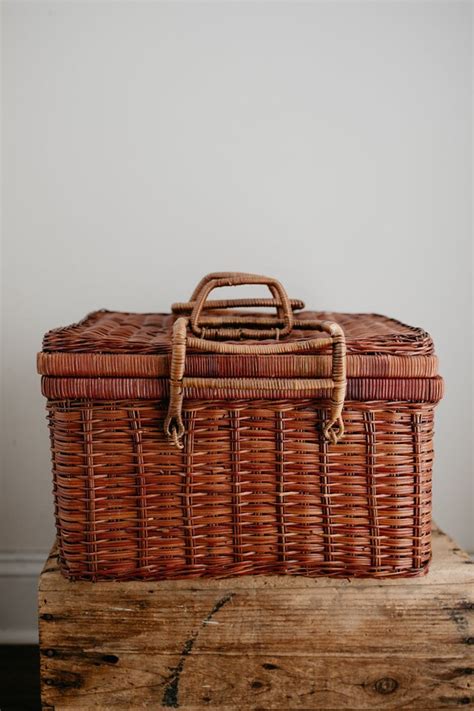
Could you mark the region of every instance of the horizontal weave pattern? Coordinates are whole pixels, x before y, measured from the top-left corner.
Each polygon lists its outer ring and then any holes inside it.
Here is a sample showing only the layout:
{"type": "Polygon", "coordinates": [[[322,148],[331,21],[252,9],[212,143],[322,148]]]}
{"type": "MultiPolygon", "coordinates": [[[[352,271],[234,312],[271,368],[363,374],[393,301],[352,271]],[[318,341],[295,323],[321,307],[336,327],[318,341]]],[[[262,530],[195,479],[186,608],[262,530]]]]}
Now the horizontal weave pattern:
{"type": "MultiPolygon", "coordinates": [[[[189,355],[186,360],[186,374],[191,376],[218,377],[330,377],[332,372],[332,355],[289,355],[248,357],[250,356],[204,355],[189,355]]],[[[39,352],[37,360],[38,372],[43,375],[71,377],[128,377],[147,378],[168,377],[170,370],[170,357],[166,355],[138,354],[121,354],[56,352],[51,353],[39,352]]],[[[347,358],[347,376],[354,378],[367,377],[410,378],[435,377],[438,372],[438,360],[436,356],[406,356],[350,354],[347,358]]]]}
{"type": "MultiPolygon", "coordinates": [[[[75,399],[79,398],[120,400],[129,398],[150,399],[169,398],[170,385],[168,379],[134,378],[65,378],[44,376],[42,380],[42,393],[50,399],[75,399]]],[[[330,397],[332,388],[331,383],[317,380],[292,379],[293,390],[286,386],[284,381],[272,378],[271,387],[265,387],[265,380],[248,380],[248,387],[244,388],[234,384],[232,379],[194,378],[193,383],[199,380],[200,385],[184,386],[184,397],[195,399],[217,399],[228,400],[247,397],[258,398],[265,396],[269,399],[293,398],[330,397]]],[[[404,379],[388,378],[349,378],[347,385],[347,397],[354,400],[400,400],[438,403],[443,396],[444,384],[442,377],[404,379]]]]}
{"type": "Polygon", "coordinates": [[[91,579],[150,579],[266,573],[348,576],[411,576],[425,569],[430,559],[431,492],[433,405],[392,401],[346,402],[344,410],[345,438],[334,446],[322,436],[328,405],[319,399],[280,400],[184,401],[185,436],[183,451],[170,446],[162,431],[168,403],[162,400],[127,399],[118,401],[51,400],[48,404],[53,460],[54,488],[62,570],[68,577],[91,579]]]}

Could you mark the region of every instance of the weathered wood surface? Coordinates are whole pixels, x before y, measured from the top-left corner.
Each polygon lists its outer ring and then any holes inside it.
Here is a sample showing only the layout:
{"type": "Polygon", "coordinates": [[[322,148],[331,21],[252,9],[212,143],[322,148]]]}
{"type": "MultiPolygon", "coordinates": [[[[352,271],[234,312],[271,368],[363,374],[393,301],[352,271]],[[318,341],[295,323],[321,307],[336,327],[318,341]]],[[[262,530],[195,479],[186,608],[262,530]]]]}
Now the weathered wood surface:
{"type": "Polygon", "coordinates": [[[446,709],[474,705],[474,648],[473,609],[474,567],[468,557],[446,535],[436,530],[433,538],[434,559],[427,577],[379,581],[289,577],[244,577],[236,579],[109,583],[68,582],[59,574],[53,550],[40,579],[39,606],[43,708],[64,709],[154,708],[206,709],[212,707],[226,710],[263,709],[352,709],[446,709]]]}

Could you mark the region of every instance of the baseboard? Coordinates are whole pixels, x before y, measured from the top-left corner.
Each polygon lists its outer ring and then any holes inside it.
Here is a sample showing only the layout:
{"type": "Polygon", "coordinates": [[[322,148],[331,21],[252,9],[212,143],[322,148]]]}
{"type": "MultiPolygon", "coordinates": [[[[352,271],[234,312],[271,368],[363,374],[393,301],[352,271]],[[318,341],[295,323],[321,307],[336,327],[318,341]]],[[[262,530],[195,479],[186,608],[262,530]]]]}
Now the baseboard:
{"type": "Polygon", "coordinates": [[[37,592],[38,578],[48,555],[48,551],[0,551],[0,644],[33,644],[38,642],[37,623],[37,592]]]}
{"type": "Polygon", "coordinates": [[[7,577],[38,577],[42,569],[48,556],[48,551],[41,550],[35,551],[0,551],[0,578],[7,577]]]}
{"type": "Polygon", "coordinates": [[[0,630],[0,645],[16,646],[37,645],[39,641],[38,638],[38,629],[33,627],[29,629],[5,629],[0,630]]]}

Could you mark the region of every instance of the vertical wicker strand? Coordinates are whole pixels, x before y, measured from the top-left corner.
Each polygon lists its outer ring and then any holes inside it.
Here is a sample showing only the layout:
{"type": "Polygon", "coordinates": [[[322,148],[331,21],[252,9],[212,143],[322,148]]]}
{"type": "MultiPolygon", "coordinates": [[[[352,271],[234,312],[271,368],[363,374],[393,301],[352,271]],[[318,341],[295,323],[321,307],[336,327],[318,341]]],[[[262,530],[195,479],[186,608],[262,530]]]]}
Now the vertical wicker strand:
{"type": "Polygon", "coordinates": [[[285,444],[284,414],[280,409],[275,412],[276,425],[275,430],[277,485],[277,512],[277,524],[279,547],[279,555],[283,570],[285,569],[287,559],[286,542],[285,510],[284,507],[284,486],[285,464],[284,460],[285,444]]]}
{"type": "Polygon", "coordinates": [[[194,530],[192,493],[193,481],[193,462],[194,440],[196,414],[195,410],[186,412],[186,429],[187,435],[185,440],[184,455],[185,472],[184,487],[184,523],[185,549],[186,563],[192,567],[196,564],[195,545],[196,535],[194,530]]]}
{"type": "Polygon", "coordinates": [[[138,568],[143,571],[148,565],[148,538],[147,515],[147,498],[142,433],[140,413],[138,409],[131,409],[128,412],[132,434],[134,459],[136,458],[137,481],[138,487],[138,530],[137,535],[138,557],[138,568]]]}
{"type": "MultiPolygon", "coordinates": [[[[324,557],[325,561],[331,563],[333,560],[333,533],[331,523],[332,518],[331,509],[331,502],[329,486],[329,464],[328,451],[329,443],[325,433],[326,431],[326,414],[324,410],[320,410],[319,445],[319,462],[320,490],[322,514],[322,522],[324,553],[324,557]]],[[[330,567],[327,572],[330,572],[330,567]]]]}
{"type": "Polygon", "coordinates": [[[414,412],[411,416],[411,423],[413,443],[414,463],[414,503],[413,510],[414,514],[413,537],[413,567],[418,570],[422,565],[421,545],[422,530],[421,517],[421,498],[422,494],[421,485],[421,473],[422,471],[421,460],[420,431],[421,413],[414,412]]]}
{"type": "Polygon", "coordinates": [[[241,509],[242,505],[241,490],[240,463],[240,459],[239,455],[241,447],[240,442],[240,412],[237,410],[229,410],[230,428],[231,464],[232,482],[232,498],[233,520],[233,535],[234,539],[233,550],[234,562],[242,562],[243,558],[242,541],[242,530],[241,509]]]}
{"type": "Polygon", "coordinates": [[[378,523],[378,514],[376,490],[376,431],[373,411],[364,411],[363,415],[366,438],[367,481],[367,492],[369,523],[369,529],[371,556],[371,564],[374,569],[378,571],[381,566],[380,533],[378,523]]]}
{"type": "Polygon", "coordinates": [[[56,413],[58,405],[54,406],[50,404],[48,406],[48,416],[51,451],[51,457],[53,480],[54,510],[55,520],[57,532],[57,541],[59,553],[59,557],[61,561],[62,566],[67,567],[66,560],[63,548],[63,539],[61,523],[61,518],[59,504],[59,496],[58,475],[56,465],[56,452],[54,432],[56,431],[55,422],[56,413]]]}
{"type": "Polygon", "coordinates": [[[86,401],[82,413],[82,422],[85,462],[87,478],[87,522],[86,545],[86,554],[88,559],[86,566],[90,572],[92,580],[96,580],[98,571],[98,561],[96,521],[95,483],[93,453],[93,407],[91,401],[86,401]]]}

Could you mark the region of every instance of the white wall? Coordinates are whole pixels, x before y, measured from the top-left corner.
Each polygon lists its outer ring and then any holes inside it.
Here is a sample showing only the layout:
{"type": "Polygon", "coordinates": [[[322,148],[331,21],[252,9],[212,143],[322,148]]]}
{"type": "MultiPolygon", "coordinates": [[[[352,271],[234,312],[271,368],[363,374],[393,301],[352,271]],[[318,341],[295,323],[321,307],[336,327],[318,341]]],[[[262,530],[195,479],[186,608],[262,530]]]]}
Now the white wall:
{"type": "Polygon", "coordinates": [[[291,292],[313,307],[386,313],[429,330],[436,340],[447,396],[438,409],[434,501],[436,519],[466,547],[474,548],[472,517],[471,387],[470,216],[471,121],[470,2],[206,2],[13,2],[3,2],[3,175],[4,179],[3,486],[0,547],[11,565],[16,553],[33,557],[48,548],[53,537],[48,437],[34,359],[46,329],[71,322],[98,307],[132,310],[166,310],[172,301],[186,298],[204,272],[223,269],[247,270],[279,276],[291,292]]]}

